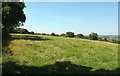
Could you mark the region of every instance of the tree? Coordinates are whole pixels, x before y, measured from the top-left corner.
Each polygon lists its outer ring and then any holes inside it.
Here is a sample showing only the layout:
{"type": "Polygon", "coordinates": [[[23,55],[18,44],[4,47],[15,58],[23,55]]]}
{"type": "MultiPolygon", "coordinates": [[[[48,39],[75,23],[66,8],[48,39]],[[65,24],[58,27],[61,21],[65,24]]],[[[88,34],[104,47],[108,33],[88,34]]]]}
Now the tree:
{"type": "Polygon", "coordinates": [[[11,32],[9,30],[14,28],[15,27],[22,25],[23,25],[24,21],[25,23],[26,18],[24,13],[23,10],[25,8],[25,4],[22,2],[3,2],[2,5],[2,15],[3,19],[2,17],[3,31],[5,32],[9,32],[7,33],[11,32]]]}
{"type": "Polygon", "coordinates": [[[90,34],[89,33],[89,38],[92,40],[98,40],[98,34],[93,32],[90,34]]]}
{"type": "Polygon", "coordinates": [[[51,33],[51,36],[56,36],[56,34],[55,33],[51,33]]]}
{"type": "Polygon", "coordinates": [[[84,37],[83,34],[77,34],[76,37],[79,38],[83,38],[84,37]]]}
{"type": "Polygon", "coordinates": [[[5,38],[8,38],[10,31],[11,30],[12,30],[16,27],[23,25],[24,21],[25,23],[26,18],[24,13],[23,10],[25,7],[25,6],[24,2],[3,2],[2,5],[2,33],[3,37],[2,35],[3,43],[5,42],[3,41],[9,40],[5,38]]]}
{"type": "Polygon", "coordinates": [[[74,37],[75,36],[73,32],[66,32],[66,37],[74,37]]]}

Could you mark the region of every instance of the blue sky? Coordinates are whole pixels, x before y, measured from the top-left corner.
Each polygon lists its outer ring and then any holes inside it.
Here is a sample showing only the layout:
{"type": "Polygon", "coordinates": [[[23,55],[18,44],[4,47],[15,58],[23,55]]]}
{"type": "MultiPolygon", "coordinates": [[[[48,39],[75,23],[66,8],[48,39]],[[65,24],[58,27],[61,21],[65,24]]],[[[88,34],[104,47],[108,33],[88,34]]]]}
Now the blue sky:
{"type": "Polygon", "coordinates": [[[81,33],[85,35],[87,35],[91,33],[91,32],[95,32],[99,34],[100,35],[117,35],[118,33],[118,3],[116,2],[26,2],[26,8],[24,9],[25,15],[26,13],[26,18],[27,18],[25,23],[23,27],[22,25],[22,28],[25,28],[29,30],[29,31],[33,31],[38,33],[49,33],[49,34],[53,32],[59,34],[64,33],[68,31],[74,32],[76,34],[81,33]]]}

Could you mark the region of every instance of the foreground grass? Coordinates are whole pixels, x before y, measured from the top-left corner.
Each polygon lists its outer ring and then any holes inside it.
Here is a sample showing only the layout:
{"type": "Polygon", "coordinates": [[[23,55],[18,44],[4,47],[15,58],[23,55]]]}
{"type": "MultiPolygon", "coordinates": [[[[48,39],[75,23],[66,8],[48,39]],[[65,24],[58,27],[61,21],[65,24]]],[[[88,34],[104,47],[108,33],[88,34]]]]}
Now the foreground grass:
{"type": "MultiPolygon", "coordinates": [[[[13,55],[6,55],[8,54],[3,55],[3,66],[5,70],[6,71],[12,73],[87,73],[87,72],[89,68],[90,73],[93,71],[101,70],[102,68],[103,72],[102,73],[104,73],[104,70],[108,70],[109,71],[114,70],[118,68],[118,45],[113,43],[97,41],[88,40],[84,39],[71,38],[55,37],[49,36],[35,35],[13,34],[12,36],[16,39],[12,40],[10,45],[9,46],[10,50],[12,50],[13,55]],[[58,65],[57,67],[57,62],[59,62],[64,63],[65,67],[66,70],[67,68],[67,71],[62,71],[64,67],[64,66],[58,65]],[[22,36],[30,36],[39,37],[37,38],[22,38],[22,36]],[[41,67],[43,69],[37,69],[41,67]],[[16,37],[21,37],[19,38],[15,38],[16,37]],[[6,67],[10,67],[11,68],[6,68],[6,67]],[[34,67],[35,68],[30,68],[30,67],[34,67]],[[58,70],[59,71],[54,71],[54,70],[58,70]],[[59,69],[55,69],[55,67],[57,68],[59,69]],[[88,68],[87,70],[84,68],[88,68]],[[20,67],[23,66],[23,68],[20,67]],[[14,66],[13,64],[14,62],[14,66]],[[43,67],[44,65],[44,69],[43,67]],[[35,70],[36,68],[36,72],[35,70]],[[40,71],[37,71],[38,70],[40,71]]],[[[96,73],[100,73],[102,72],[100,71],[96,73]]],[[[95,73],[94,71],[93,73],[95,73]]]]}

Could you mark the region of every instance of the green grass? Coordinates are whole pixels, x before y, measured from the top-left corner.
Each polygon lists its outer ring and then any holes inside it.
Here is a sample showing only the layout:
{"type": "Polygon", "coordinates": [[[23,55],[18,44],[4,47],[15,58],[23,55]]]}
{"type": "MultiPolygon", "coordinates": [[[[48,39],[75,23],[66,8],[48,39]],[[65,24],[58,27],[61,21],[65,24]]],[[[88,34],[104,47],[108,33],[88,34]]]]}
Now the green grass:
{"type": "Polygon", "coordinates": [[[11,55],[7,54],[3,55],[3,67],[5,71],[12,73],[90,73],[105,73],[105,71],[109,71],[109,73],[113,73],[110,71],[112,71],[118,68],[118,45],[113,43],[89,40],[85,39],[71,38],[58,37],[48,36],[39,35],[17,34],[12,34],[13,39],[14,38],[9,46],[9,47],[12,51],[13,55],[11,55]],[[57,61],[58,62],[64,62],[64,64],[68,64],[65,66],[56,66],[57,61]],[[63,68],[67,68],[68,66],[69,70],[61,69],[63,68]],[[92,68],[86,70],[85,68],[92,68]],[[27,37],[30,37],[28,40],[27,37]],[[91,72],[93,71],[97,71],[95,72],[91,72]],[[54,68],[57,67],[57,69],[54,68]],[[99,72],[96,72],[98,71],[99,69],[99,72]],[[25,37],[26,35],[26,39],[25,37]],[[68,62],[70,63],[67,63],[68,62]],[[8,67],[10,68],[7,68],[8,67]],[[40,71],[37,71],[38,70],[40,71]],[[55,70],[57,71],[54,71],[55,70]],[[90,72],[87,72],[88,71],[90,72]]]}

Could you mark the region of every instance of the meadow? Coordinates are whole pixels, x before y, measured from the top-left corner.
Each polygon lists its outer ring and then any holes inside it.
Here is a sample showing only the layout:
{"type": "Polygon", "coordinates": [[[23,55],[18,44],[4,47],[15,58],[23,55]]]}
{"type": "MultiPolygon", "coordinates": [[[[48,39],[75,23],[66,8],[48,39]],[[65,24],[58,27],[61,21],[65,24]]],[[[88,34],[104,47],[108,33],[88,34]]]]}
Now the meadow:
{"type": "Polygon", "coordinates": [[[110,73],[115,74],[119,72],[118,65],[118,44],[108,42],[91,40],[76,38],[72,38],[60,37],[52,36],[25,34],[11,34],[12,38],[10,45],[5,49],[11,51],[8,53],[4,53],[3,51],[3,57],[2,55],[3,60],[2,65],[3,63],[3,73],[22,74],[112,74],[110,73]]]}

